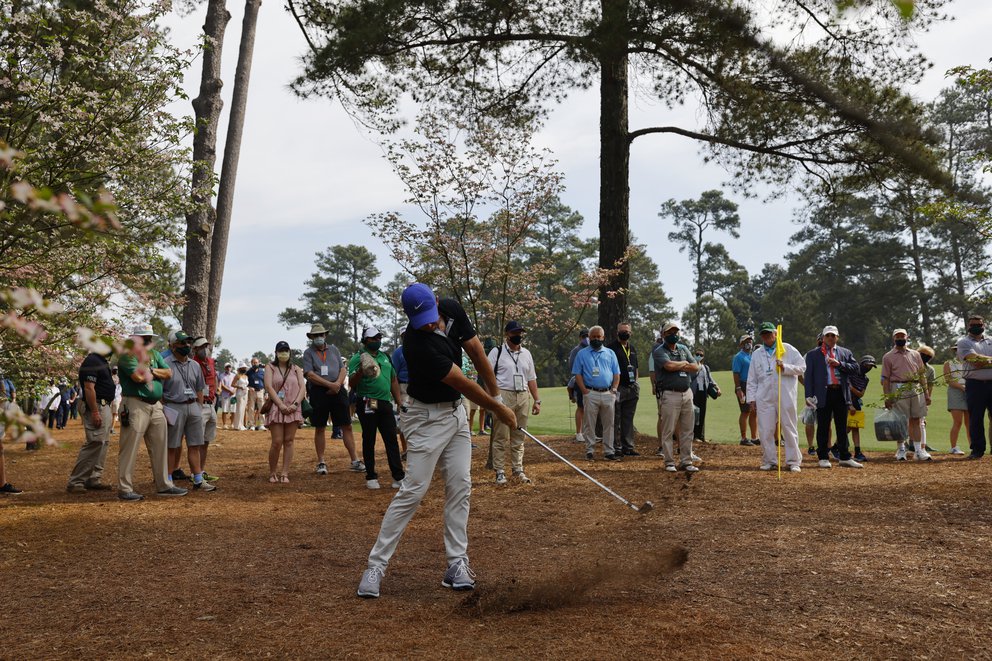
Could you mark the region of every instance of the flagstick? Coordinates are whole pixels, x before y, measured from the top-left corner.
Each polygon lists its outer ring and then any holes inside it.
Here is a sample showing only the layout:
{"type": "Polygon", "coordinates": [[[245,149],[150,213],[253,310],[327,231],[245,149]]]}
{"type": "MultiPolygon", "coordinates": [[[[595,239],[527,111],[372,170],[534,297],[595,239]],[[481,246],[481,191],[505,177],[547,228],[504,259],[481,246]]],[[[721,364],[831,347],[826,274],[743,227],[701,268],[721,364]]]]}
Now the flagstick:
{"type": "Polygon", "coordinates": [[[782,368],[778,366],[778,425],[776,431],[777,439],[778,475],[778,479],[781,480],[782,447],[783,441],[784,443],[781,425],[781,397],[782,375],[782,368]]]}

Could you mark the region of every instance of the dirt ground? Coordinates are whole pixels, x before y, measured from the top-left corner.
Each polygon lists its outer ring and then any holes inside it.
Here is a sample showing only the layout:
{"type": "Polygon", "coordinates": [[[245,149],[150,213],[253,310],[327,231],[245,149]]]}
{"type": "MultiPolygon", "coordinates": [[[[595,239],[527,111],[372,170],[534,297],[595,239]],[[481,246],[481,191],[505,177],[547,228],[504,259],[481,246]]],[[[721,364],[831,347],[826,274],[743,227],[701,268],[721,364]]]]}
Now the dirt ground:
{"type": "MultiPolygon", "coordinates": [[[[632,501],[653,500],[656,510],[643,516],[630,510],[529,442],[525,465],[535,484],[497,487],[484,469],[485,442],[476,450],[469,548],[479,587],[474,593],[453,593],[439,586],[445,566],[441,522],[444,484],[437,479],[399,546],[377,601],[356,598],[357,583],[393,490],[367,491],[362,475],[348,471],[344,448],[332,444],[330,476],[313,475],[312,430],[301,430],[291,484],[268,484],[265,432],[221,432],[208,469],[221,476],[217,492],[124,504],[110,491],[71,497],[63,488],[83,436],[77,422],[57,436],[63,446],[31,453],[7,444],[8,479],[26,492],[0,501],[0,659],[155,658],[550,658],[988,658],[991,566],[989,562],[991,461],[969,462],[940,455],[932,465],[896,464],[889,453],[872,455],[866,470],[816,469],[810,461],[799,475],[758,472],[759,449],[716,445],[696,447],[705,462],[696,477],[665,473],[651,441],[641,443],[647,455],[618,464],[586,463],[581,446],[566,438],[549,438],[551,444],[632,501]]],[[[136,486],[147,494],[153,492],[146,454],[140,454],[136,486]]],[[[107,479],[116,482],[116,438],[108,460],[107,479]]]]}

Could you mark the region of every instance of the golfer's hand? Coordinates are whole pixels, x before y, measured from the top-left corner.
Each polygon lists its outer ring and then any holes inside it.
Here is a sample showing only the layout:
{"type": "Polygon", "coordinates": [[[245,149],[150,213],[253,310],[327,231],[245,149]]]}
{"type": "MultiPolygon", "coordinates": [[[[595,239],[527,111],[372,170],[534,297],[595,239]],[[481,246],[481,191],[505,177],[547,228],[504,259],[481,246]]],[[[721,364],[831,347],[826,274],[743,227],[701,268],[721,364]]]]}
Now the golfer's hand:
{"type": "Polygon", "coordinates": [[[517,422],[515,414],[511,408],[501,404],[494,412],[499,420],[511,429],[517,429],[517,422]]]}
{"type": "Polygon", "coordinates": [[[533,405],[532,411],[532,415],[538,415],[540,414],[541,406],[539,403],[535,402],[533,405]]]}

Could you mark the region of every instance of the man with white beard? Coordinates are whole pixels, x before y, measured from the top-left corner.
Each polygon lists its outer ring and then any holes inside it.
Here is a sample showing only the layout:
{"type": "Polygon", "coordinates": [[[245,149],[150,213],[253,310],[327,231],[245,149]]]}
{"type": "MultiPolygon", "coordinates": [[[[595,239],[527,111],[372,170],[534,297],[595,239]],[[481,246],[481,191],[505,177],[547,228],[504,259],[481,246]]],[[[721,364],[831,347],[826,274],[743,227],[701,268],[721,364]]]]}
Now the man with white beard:
{"type": "Polygon", "coordinates": [[[782,442],[786,455],[786,463],[790,472],[801,472],[802,455],[798,443],[796,402],[798,379],[806,370],[804,357],[791,344],[783,343],[785,352],[781,359],[777,359],[775,354],[777,334],[775,325],[765,321],[759,328],[761,345],[752,353],[747,385],[746,399],[751,409],[757,413],[758,435],[761,441],[763,457],[760,469],[766,471],[776,468],[778,464],[776,453],[776,430],[780,419],[782,442]],[[779,395],[779,381],[781,377],[781,399],[779,395]],[[781,413],[779,407],[781,401],[781,413]]]}

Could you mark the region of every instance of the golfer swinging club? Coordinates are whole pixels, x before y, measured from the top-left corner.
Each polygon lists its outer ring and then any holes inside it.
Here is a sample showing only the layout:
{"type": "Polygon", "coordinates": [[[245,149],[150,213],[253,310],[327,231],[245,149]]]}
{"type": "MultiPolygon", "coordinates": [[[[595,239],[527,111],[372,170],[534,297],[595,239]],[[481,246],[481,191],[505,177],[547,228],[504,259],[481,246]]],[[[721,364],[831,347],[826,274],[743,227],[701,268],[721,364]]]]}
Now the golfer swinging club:
{"type": "Polygon", "coordinates": [[[440,463],[445,480],[444,535],[447,566],[441,585],[456,590],[474,589],[474,573],[469,567],[467,553],[467,527],[471,486],[471,441],[464,408],[461,402],[462,394],[493,414],[510,428],[516,428],[516,419],[512,410],[487,394],[479,385],[465,377],[461,369],[461,347],[445,334],[434,293],[425,284],[415,283],[406,288],[402,295],[402,306],[410,321],[402,344],[409,371],[408,403],[401,408],[400,426],[408,441],[408,460],[406,476],[385,513],[377,540],[371,552],[357,592],[359,597],[376,598],[388,564],[405,529],[427,491],[436,465],[440,463]]]}

